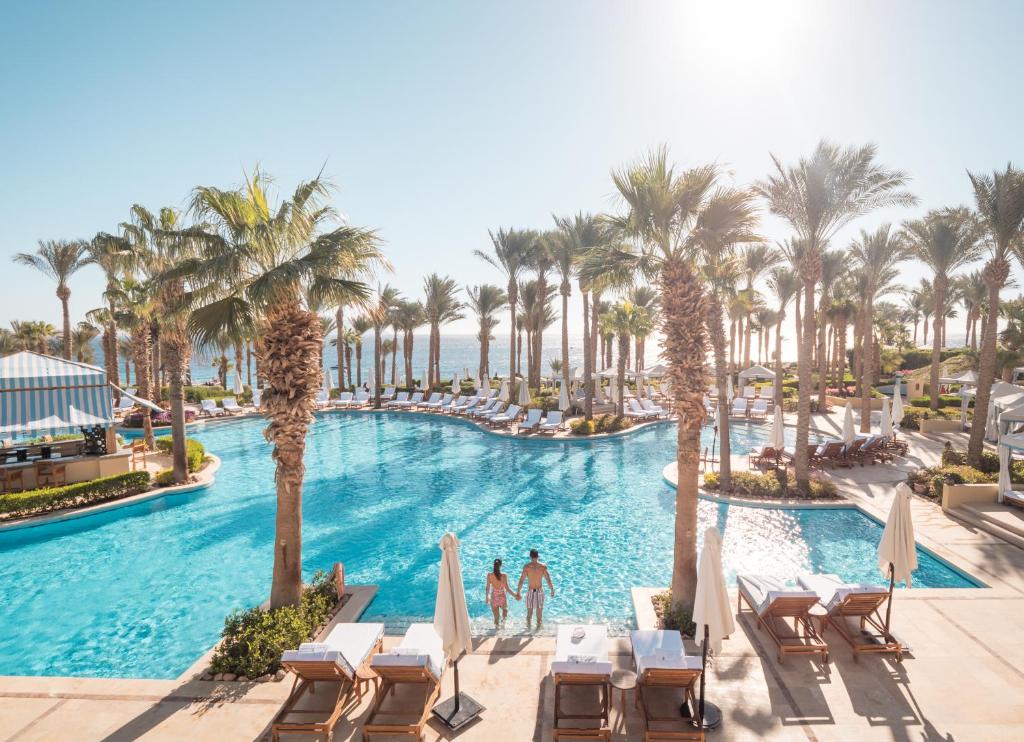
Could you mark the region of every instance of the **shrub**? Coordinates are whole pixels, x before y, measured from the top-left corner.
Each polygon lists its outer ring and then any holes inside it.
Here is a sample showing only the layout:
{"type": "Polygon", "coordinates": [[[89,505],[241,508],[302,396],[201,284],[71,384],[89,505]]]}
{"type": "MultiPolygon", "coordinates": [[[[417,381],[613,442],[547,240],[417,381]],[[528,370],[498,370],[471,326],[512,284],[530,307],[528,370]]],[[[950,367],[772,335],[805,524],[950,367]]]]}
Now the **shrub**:
{"type": "MultiPolygon", "coordinates": [[[[202,443],[197,440],[190,438],[186,438],[186,446],[187,468],[190,473],[198,471],[201,467],[205,459],[205,448],[202,443]]],[[[169,436],[163,436],[155,439],[156,447],[159,452],[169,454],[172,449],[172,438],[169,436]]]]}
{"type": "Polygon", "coordinates": [[[311,638],[328,619],[339,599],[333,579],[329,573],[318,571],[309,585],[304,588],[300,604],[265,610],[258,607],[233,612],[226,617],[221,642],[216,649],[211,662],[211,670],[216,673],[230,673],[254,679],[279,670],[281,655],[285,650],[297,648],[301,643],[311,638]]]}
{"type": "Polygon", "coordinates": [[[50,436],[48,441],[45,436],[41,436],[24,440],[18,440],[17,443],[20,446],[36,445],[45,443],[56,442],[71,440],[83,440],[82,433],[76,434],[59,434],[50,436]]]}
{"type": "MultiPolygon", "coordinates": [[[[732,473],[732,487],[731,494],[760,499],[780,499],[800,496],[794,473],[788,470],[784,480],[775,472],[762,473],[738,471],[732,473]]],[[[832,499],[838,496],[837,488],[831,480],[817,476],[811,476],[809,496],[814,499],[832,499]]],[[[720,475],[716,472],[709,472],[704,474],[704,485],[707,490],[716,491],[721,489],[720,475]]]]}
{"type": "Polygon", "coordinates": [[[593,420],[588,420],[581,418],[571,423],[570,428],[572,434],[583,436],[592,435],[595,431],[595,424],[593,420]]]}
{"type": "Polygon", "coordinates": [[[22,516],[71,507],[78,507],[127,497],[150,489],[150,474],[145,471],[133,471],[85,482],[0,495],[0,513],[16,516],[22,516]]]}
{"type": "Polygon", "coordinates": [[[157,486],[164,487],[175,485],[173,469],[164,469],[157,473],[154,481],[157,486]]]}
{"type": "Polygon", "coordinates": [[[678,630],[689,637],[693,637],[696,627],[693,621],[691,612],[684,609],[673,609],[670,590],[653,595],[652,599],[657,617],[659,617],[662,629],[671,630],[678,630]]]}
{"type": "Polygon", "coordinates": [[[925,419],[938,419],[959,420],[960,416],[959,409],[944,408],[934,411],[917,407],[908,407],[904,411],[904,417],[900,424],[901,429],[906,430],[920,430],[920,420],[925,419]]]}
{"type": "MultiPolygon", "coordinates": [[[[931,365],[931,349],[911,349],[902,352],[903,361],[900,367],[904,370],[914,370],[931,365]]],[[[951,358],[965,354],[965,349],[961,348],[955,349],[943,349],[940,354],[940,360],[945,361],[951,358]]]]}
{"type": "MultiPolygon", "coordinates": [[[[942,466],[950,466],[954,467],[966,465],[967,461],[967,452],[963,449],[955,449],[947,442],[943,450],[941,457],[942,466]]],[[[989,450],[982,450],[980,465],[976,468],[984,473],[997,475],[999,471],[999,458],[997,453],[989,450]]]]}
{"type": "MultiPolygon", "coordinates": [[[[941,497],[943,485],[947,483],[952,484],[972,484],[991,483],[997,481],[998,461],[994,471],[988,472],[962,464],[945,464],[947,460],[957,460],[962,452],[954,451],[950,454],[943,452],[943,462],[941,466],[918,469],[907,477],[907,482],[916,493],[926,497],[937,499],[941,497]]],[[[1024,468],[1015,468],[1011,471],[1011,480],[1021,477],[1024,473],[1024,468]]],[[[986,461],[986,466],[991,463],[986,461]]]]}
{"type": "Polygon", "coordinates": [[[623,416],[608,414],[604,414],[595,418],[595,431],[601,433],[610,433],[619,431],[631,427],[633,421],[623,416]]]}
{"type": "MultiPolygon", "coordinates": [[[[940,408],[953,407],[960,408],[961,404],[961,397],[954,395],[939,395],[939,404],[940,408]]],[[[930,396],[924,396],[911,399],[909,404],[914,407],[925,408],[930,407],[930,396]]]]}

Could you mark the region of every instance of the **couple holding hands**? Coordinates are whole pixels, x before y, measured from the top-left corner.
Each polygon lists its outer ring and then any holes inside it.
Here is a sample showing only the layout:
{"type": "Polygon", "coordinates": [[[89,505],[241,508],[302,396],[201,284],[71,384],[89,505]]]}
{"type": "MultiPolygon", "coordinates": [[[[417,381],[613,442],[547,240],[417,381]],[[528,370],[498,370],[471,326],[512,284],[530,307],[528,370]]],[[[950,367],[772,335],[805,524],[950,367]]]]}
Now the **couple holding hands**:
{"type": "Polygon", "coordinates": [[[502,559],[495,559],[492,572],[488,573],[485,590],[485,600],[492,610],[496,629],[508,618],[508,596],[513,594],[517,601],[522,599],[521,590],[524,582],[527,582],[526,604],[527,614],[527,626],[529,630],[534,610],[536,614],[536,629],[541,629],[543,606],[545,598],[542,583],[546,579],[552,599],[556,593],[546,564],[539,561],[539,553],[535,548],[529,551],[530,561],[523,567],[516,590],[513,593],[508,581],[508,575],[501,571],[502,559]]]}

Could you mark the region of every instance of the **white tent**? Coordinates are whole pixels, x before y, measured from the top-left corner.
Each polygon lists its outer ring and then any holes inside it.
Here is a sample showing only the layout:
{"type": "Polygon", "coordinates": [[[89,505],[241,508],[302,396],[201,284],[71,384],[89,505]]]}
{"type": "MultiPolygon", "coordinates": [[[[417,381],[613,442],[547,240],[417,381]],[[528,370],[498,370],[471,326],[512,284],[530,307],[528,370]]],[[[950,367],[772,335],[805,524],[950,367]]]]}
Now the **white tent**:
{"type": "Polygon", "coordinates": [[[754,379],[775,380],[775,373],[766,367],[758,365],[754,365],[738,374],[738,378],[741,383],[745,381],[754,379]]]}
{"type": "Polygon", "coordinates": [[[668,369],[664,364],[659,363],[645,369],[642,369],[641,373],[644,377],[653,378],[661,378],[667,373],[668,369]]]}

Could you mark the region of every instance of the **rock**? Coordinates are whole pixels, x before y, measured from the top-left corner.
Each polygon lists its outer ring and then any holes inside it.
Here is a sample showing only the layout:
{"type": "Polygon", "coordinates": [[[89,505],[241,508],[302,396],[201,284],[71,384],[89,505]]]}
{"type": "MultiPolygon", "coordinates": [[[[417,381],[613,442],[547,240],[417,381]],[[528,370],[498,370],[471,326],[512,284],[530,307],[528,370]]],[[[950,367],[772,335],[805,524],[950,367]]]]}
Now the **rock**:
{"type": "Polygon", "coordinates": [[[274,675],[274,681],[280,681],[284,679],[286,675],[285,669],[279,669],[274,675]]]}
{"type": "Polygon", "coordinates": [[[256,680],[257,683],[265,683],[270,681],[272,677],[268,674],[258,677],[256,680]]]}
{"type": "Polygon", "coordinates": [[[237,681],[240,682],[249,682],[250,679],[246,676],[242,675],[237,677],[237,681]]]}
{"type": "Polygon", "coordinates": [[[224,673],[222,679],[225,681],[235,681],[237,677],[234,673],[224,673]]]}
{"type": "Polygon", "coordinates": [[[214,681],[221,682],[224,678],[224,673],[218,673],[213,676],[214,681]]]}
{"type": "Polygon", "coordinates": [[[212,681],[214,678],[214,674],[208,671],[203,673],[200,677],[201,680],[206,681],[212,681]]]}

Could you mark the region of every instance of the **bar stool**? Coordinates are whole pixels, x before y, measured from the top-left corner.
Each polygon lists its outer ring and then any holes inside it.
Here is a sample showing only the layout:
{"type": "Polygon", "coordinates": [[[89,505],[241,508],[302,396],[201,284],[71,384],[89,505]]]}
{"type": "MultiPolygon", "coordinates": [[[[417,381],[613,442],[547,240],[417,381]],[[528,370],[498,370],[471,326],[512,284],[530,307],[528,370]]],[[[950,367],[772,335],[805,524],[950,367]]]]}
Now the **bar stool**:
{"type": "Polygon", "coordinates": [[[131,467],[133,471],[137,469],[139,460],[140,458],[144,469],[146,466],[147,462],[146,458],[147,452],[145,441],[140,439],[131,444],[131,467]]]}
{"type": "Polygon", "coordinates": [[[0,469],[0,485],[3,485],[1,491],[5,493],[24,491],[24,485],[23,468],[4,468],[0,469]]]}
{"type": "Polygon", "coordinates": [[[66,484],[66,464],[49,461],[40,461],[35,464],[36,481],[38,487],[51,486],[58,486],[66,484]]]}

